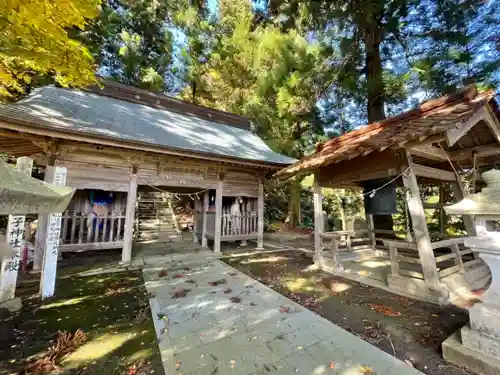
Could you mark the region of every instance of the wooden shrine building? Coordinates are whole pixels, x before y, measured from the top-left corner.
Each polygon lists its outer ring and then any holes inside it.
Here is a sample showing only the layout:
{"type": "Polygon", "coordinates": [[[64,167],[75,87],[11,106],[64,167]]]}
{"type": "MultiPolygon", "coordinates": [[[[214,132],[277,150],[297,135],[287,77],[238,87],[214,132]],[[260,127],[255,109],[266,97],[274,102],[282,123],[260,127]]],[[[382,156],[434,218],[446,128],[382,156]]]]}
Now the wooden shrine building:
{"type": "MultiPolygon", "coordinates": [[[[195,230],[202,245],[206,247],[213,240],[213,250],[219,253],[221,241],[254,239],[258,241],[258,247],[262,247],[264,224],[263,179],[295,161],[272,151],[254,132],[252,123],[247,118],[191,104],[166,96],[104,80],[102,88],[95,87],[82,90],[72,90],[47,86],[35,90],[25,98],[15,103],[0,105],[0,151],[15,157],[28,156],[34,159],[37,165],[63,167],[66,171],[66,185],[77,189],[68,211],[63,214],[59,250],[64,251],[122,248],[122,261],[130,262],[134,229],[142,233],[148,231],[161,238],[161,218],[150,212],[148,217],[133,219],[145,204],[148,212],[162,206],[168,193],[192,194],[197,212],[195,230]],[[239,207],[238,216],[230,215],[228,207],[237,200],[239,207]],[[141,203],[136,197],[143,191],[148,199],[141,203]]],[[[39,260],[44,231],[39,231],[35,247],[35,268],[39,260]]]]}
{"type": "MultiPolygon", "coordinates": [[[[426,219],[426,210],[430,206],[422,202],[420,187],[429,184],[448,187],[455,201],[463,199],[464,189],[461,177],[464,171],[474,175],[480,167],[494,165],[500,162],[500,132],[499,111],[492,91],[479,93],[474,86],[469,86],[454,94],[426,102],[414,109],[377,123],[373,123],[318,145],[315,153],[280,171],[275,175],[283,181],[293,176],[313,173],[315,178],[314,196],[315,210],[315,260],[318,264],[341,274],[347,261],[359,259],[390,259],[385,282],[391,290],[441,303],[449,300],[458,289],[483,287],[489,276],[488,269],[479,258],[463,245],[463,238],[455,238],[444,231],[443,223],[439,233],[430,233],[426,219]],[[321,190],[325,187],[362,189],[365,200],[375,197],[385,187],[392,184],[403,188],[410,225],[407,231],[400,233],[390,229],[374,227],[373,215],[367,215],[368,230],[326,232],[324,228],[321,190]],[[363,252],[363,257],[355,256],[357,251],[363,252]]],[[[474,233],[473,218],[463,217],[468,234],[474,233]]],[[[442,208],[446,202],[441,198],[432,208],[442,208]]]]}

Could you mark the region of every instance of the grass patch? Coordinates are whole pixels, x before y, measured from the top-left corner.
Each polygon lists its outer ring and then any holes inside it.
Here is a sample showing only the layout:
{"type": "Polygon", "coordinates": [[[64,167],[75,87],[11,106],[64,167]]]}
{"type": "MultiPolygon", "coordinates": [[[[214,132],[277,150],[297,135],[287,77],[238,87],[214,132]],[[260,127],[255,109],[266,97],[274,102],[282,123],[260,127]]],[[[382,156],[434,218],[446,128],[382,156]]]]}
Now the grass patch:
{"type": "Polygon", "coordinates": [[[42,354],[53,344],[58,331],[67,331],[72,333],[79,329],[83,330],[87,336],[86,343],[62,359],[59,364],[67,373],[83,375],[90,374],[129,374],[128,369],[139,361],[147,368],[147,373],[164,374],[146,292],[140,271],[127,271],[84,277],[73,277],[60,280],[56,283],[56,296],[42,301],[36,295],[39,285],[30,283],[18,286],[18,293],[23,299],[23,309],[16,314],[0,311],[0,374],[20,373],[27,360],[42,354]]]}

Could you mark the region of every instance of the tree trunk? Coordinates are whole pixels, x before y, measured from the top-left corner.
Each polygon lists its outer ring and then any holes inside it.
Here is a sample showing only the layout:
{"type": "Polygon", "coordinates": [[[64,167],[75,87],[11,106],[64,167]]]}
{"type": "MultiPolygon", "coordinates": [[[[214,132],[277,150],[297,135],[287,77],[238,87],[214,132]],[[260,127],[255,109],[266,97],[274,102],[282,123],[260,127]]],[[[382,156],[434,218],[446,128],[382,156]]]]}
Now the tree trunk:
{"type": "Polygon", "coordinates": [[[301,223],[301,214],[300,199],[300,195],[301,187],[299,179],[293,179],[290,184],[290,198],[288,206],[288,213],[286,223],[293,228],[294,228],[301,223]]]}
{"type": "MultiPolygon", "coordinates": [[[[381,28],[375,23],[366,28],[364,38],[366,53],[365,67],[366,71],[367,91],[367,104],[368,122],[371,123],[383,120],[386,118],[384,106],[385,102],[385,89],[383,79],[383,70],[380,52],[380,44],[382,40],[381,28]]],[[[392,230],[394,224],[392,215],[374,215],[373,220],[375,229],[392,230]]]]}
{"type": "Polygon", "coordinates": [[[380,121],[386,118],[384,106],[385,100],[385,89],[383,79],[383,71],[380,53],[381,31],[378,25],[374,25],[367,28],[365,35],[366,61],[365,61],[367,88],[367,101],[368,122],[370,123],[380,121]]]}

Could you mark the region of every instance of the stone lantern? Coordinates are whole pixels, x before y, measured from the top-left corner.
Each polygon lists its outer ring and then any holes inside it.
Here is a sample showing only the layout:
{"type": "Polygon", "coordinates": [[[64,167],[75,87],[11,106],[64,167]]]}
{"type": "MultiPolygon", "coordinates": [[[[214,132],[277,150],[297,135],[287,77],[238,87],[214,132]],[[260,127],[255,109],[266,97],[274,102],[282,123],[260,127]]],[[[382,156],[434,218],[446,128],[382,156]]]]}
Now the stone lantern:
{"type": "Polygon", "coordinates": [[[480,298],[480,302],[476,303],[469,311],[470,319],[470,324],[465,326],[458,332],[443,342],[443,355],[446,360],[469,369],[480,374],[489,375],[500,374],[500,231],[497,224],[500,220],[500,170],[490,170],[481,175],[487,186],[481,192],[468,196],[458,203],[445,208],[447,214],[470,215],[474,216],[477,236],[464,238],[464,244],[469,247],[485,261],[490,269],[492,276],[491,284],[480,298]]]}

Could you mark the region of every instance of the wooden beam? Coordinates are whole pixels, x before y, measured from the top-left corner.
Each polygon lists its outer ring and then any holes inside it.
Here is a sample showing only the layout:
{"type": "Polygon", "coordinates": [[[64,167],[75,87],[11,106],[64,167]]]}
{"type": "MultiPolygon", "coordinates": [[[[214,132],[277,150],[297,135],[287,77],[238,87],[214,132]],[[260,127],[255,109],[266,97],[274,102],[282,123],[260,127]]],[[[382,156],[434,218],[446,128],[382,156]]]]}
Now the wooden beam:
{"type": "Polygon", "coordinates": [[[484,118],[486,122],[495,136],[497,140],[498,143],[500,143],[500,122],[496,116],[494,114],[490,106],[487,104],[484,108],[484,118]]]}
{"type": "Polygon", "coordinates": [[[133,167],[130,174],[129,179],[129,186],[127,195],[127,199],[125,219],[124,235],[122,253],[122,262],[127,263],[131,261],[132,253],[133,230],[134,226],[134,222],[135,210],[137,195],[137,168],[133,167]]]}
{"type": "Polygon", "coordinates": [[[334,187],[349,184],[353,185],[357,182],[378,178],[395,176],[398,174],[399,158],[393,150],[389,150],[382,152],[376,152],[366,156],[356,158],[352,160],[347,160],[318,169],[315,173],[315,178],[317,179],[320,186],[325,187],[329,186],[334,187]]]}
{"type": "Polygon", "coordinates": [[[424,136],[420,137],[419,139],[414,141],[408,142],[405,146],[406,149],[416,146],[433,145],[431,144],[439,143],[445,140],[446,140],[446,136],[443,134],[438,134],[440,135],[424,136]]]}
{"type": "Polygon", "coordinates": [[[219,175],[216,189],[215,204],[216,211],[215,214],[215,218],[214,241],[214,253],[221,253],[221,237],[222,221],[221,223],[222,215],[222,209],[223,187],[224,183],[223,182],[223,176],[219,175]]]}
{"type": "Polygon", "coordinates": [[[417,156],[422,157],[428,159],[439,161],[447,161],[447,157],[441,148],[435,147],[431,145],[427,144],[428,145],[421,145],[415,146],[408,148],[411,154],[417,156]]]}
{"type": "Polygon", "coordinates": [[[447,171],[421,165],[413,164],[412,169],[415,175],[443,181],[456,181],[456,177],[454,172],[447,171]]]}
{"type": "Polygon", "coordinates": [[[264,250],[264,186],[263,179],[259,179],[259,185],[258,190],[259,188],[258,197],[258,210],[257,215],[258,225],[258,229],[257,250],[264,250]]]}
{"type": "Polygon", "coordinates": [[[406,160],[403,161],[402,170],[403,171],[409,168],[409,173],[402,174],[403,184],[408,190],[406,199],[407,201],[407,206],[411,216],[414,235],[421,262],[425,281],[431,288],[439,289],[439,277],[433,249],[426,221],[425,214],[421,199],[415,171],[412,163],[410,154],[406,151],[406,160]]]}
{"type": "Polygon", "coordinates": [[[477,158],[482,158],[500,154],[500,145],[496,143],[493,143],[474,147],[465,149],[460,149],[456,151],[449,152],[448,154],[451,160],[459,160],[472,159],[475,154],[477,158]]]}
{"type": "Polygon", "coordinates": [[[315,178],[313,189],[314,209],[314,261],[317,266],[321,266],[323,264],[322,249],[321,239],[321,235],[324,230],[323,221],[322,191],[322,188],[319,184],[316,177],[315,178]]]}
{"type": "Polygon", "coordinates": [[[258,168],[262,168],[278,170],[286,166],[281,164],[271,164],[264,162],[255,162],[240,158],[223,157],[213,154],[208,154],[200,152],[184,151],[177,149],[158,146],[143,142],[124,140],[118,140],[110,136],[85,134],[77,130],[60,130],[50,129],[41,124],[25,124],[0,121],[0,128],[26,133],[87,143],[102,146],[109,146],[145,152],[191,158],[201,160],[206,160],[228,164],[258,168]]]}
{"type": "Polygon", "coordinates": [[[472,115],[465,116],[465,119],[457,123],[455,127],[447,130],[446,134],[448,146],[452,146],[470,130],[474,126],[485,117],[486,113],[486,107],[483,107],[475,111],[472,115]]]}

